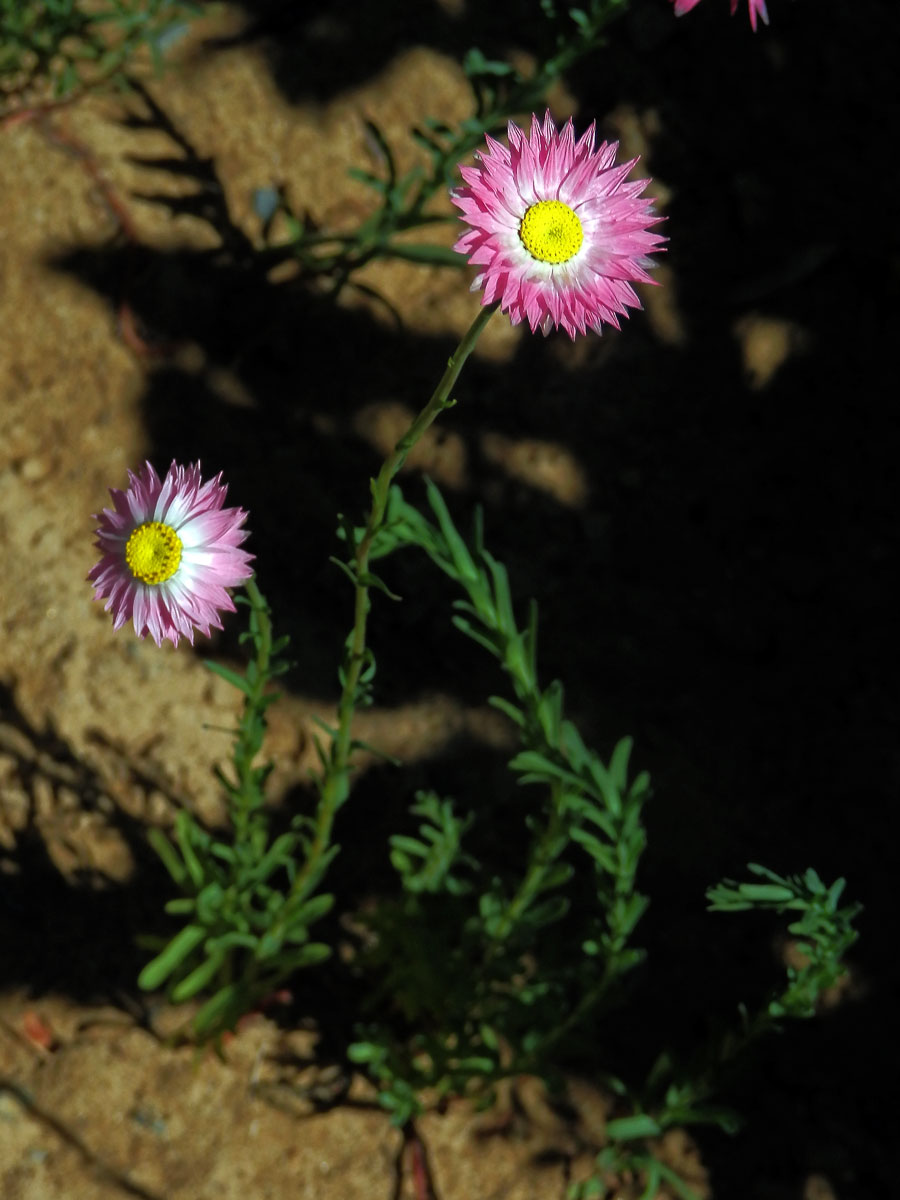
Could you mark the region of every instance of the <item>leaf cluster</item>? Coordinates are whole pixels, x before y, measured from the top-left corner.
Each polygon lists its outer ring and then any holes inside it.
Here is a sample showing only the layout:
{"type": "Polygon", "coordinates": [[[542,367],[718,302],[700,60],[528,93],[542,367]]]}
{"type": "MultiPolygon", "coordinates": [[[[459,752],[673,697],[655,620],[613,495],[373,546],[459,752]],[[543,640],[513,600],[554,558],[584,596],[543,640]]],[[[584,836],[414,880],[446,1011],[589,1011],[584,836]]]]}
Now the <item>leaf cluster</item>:
{"type": "MultiPolygon", "coordinates": [[[[573,870],[559,859],[570,843],[574,842],[590,859],[608,925],[593,953],[620,954],[646,907],[646,900],[634,891],[637,868],[646,840],[641,821],[642,807],[649,795],[649,777],[642,772],[630,784],[627,773],[632,741],[626,737],[616,745],[607,765],[584,741],[576,726],[564,716],[564,689],[558,680],[541,689],[537,667],[538,615],[533,601],[523,629],[517,624],[507,570],[484,546],[481,515],[477,512],[471,551],[457,530],[438,488],[429,481],[426,485],[428,502],[437,521],[429,522],[394,489],[388,515],[387,531],[399,543],[413,544],[424,550],[441,571],[463,590],[464,598],[454,602],[453,625],[499,660],[513,696],[491,696],[488,701],[506,715],[517,729],[520,747],[508,765],[522,786],[539,784],[545,791],[550,821],[537,832],[535,870],[513,913],[498,917],[485,913],[487,933],[498,940],[508,935],[510,921],[525,917],[536,890],[553,890],[569,881],[573,870]]],[[[539,926],[553,911],[545,908],[533,921],[539,926]]]]}
{"type": "MultiPolygon", "coordinates": [[[[523,627],[517,620],[507,571],[484,547],[480,514],[470,544],[461,537],[437,488],[429,482],[426,492],[433,521],[405,502],[398,488],[392,489],[380,544],[383,555],[405,545],[419,547],[464,594],[455,603],[454,625],[498,661],[508,681],[508,695],[489,698],[514,724],[520,745],[508,765],[521,785],[540,798],[523,815],[532,840],[519,877],[502,874],[476,850],[476,815],[458,816],[452,801],[419,796],[411,814],[421,819],[417,837],[396,834],[390,841],[405,896],[382,902],[369,922],[376,939],[364,965],[378,982],[370,993],[376,1012],[391,1003],[400,1011],[398,1022],[368,1022],[349,1052],[378,1082],[381,1102],[399,1124],[417,1115],[426,1089],[433,1095],[472,1094],[489,1104],[498,1079],[524,1072],[539,1073],[551,1083],[566,1042],[583,1048],[590,1020],[620,991],[616,986],[642,958],[629,941],[648,902],[635,885],[645,838],[641,809],[650,792],[645,773],[629,782],[630,739],[621,740],[605,763],[564,714],[563,689],[557,681],[542,689],[537,676],[537,614],[533,604],[523,627]],[[585,852],[593,869],[593,888],[587,904],[576,853],[585,852]]],[[[610,1178],[638,1178],[648,1200],[664,1185],[683,1200],[697,1200],[694,1190],[654,1154],[654,1141],[673,1125],[711,1123],[734,1133],[741,1123],[732,1109],[710,1102],[728,1064],[782,1017],[809,1017],[822,991],[841,977],[843,957],[857,936],[851,925],[860,906],[839,907],[843,879],[826,888],[814,870],[786,878],[752,863],[753,883],[724,882],[708,892],[714,912],[764,907],[796,916],[790,927],[804,965],[789,965],[787,987],[737,1030],[718,1034],[695,1060],[680,1068],[665,1051],[637,1091],[612,1075],[602,1077],[624,1108],[605,1128],[610,1144],[600,1153],[594,1178],[571,1188],[571,1200],[608,1195],[610,1178]]]]}
{"type": "Polygon", "coordinates": [[[765,1020],[774,1022],[784,1017],[805,1018],[813,1016],[823,992],[837,984],[845,973],[844,957],[859,935],[852,924],[863,908],[857,903],[839,907],[846,881],[841,877],[827,887],[812,867],[801,876],[781,876],[760,864],[750,863],[747,870],[762,882],[725,880],[707,891],[710,911],[731,912],[761,909],[794,915],[787,931],[797,939],[793,948],[798,961],[787,964],[788,983],[783,992],[770,998],[765,1008],[765,1020]]]}
{"type": "Polygon", "coordinates": [[[165,985],[170,999],[177,1003],[211,992],[191,1022],[195,1037],[216,1037],[296,970],[324,960],[331,953],[327,944],[310,940],[310,927],[332,908],[332,895],[311,896],[312,887],[297,888],[297,869],[307,852],[309,819],[298,814],[288,830],[274,837],[265,803],[265,786],[273,763],[256,764],[266,733],[266,710],[277,697],[268,685],[288,669],[286,637],[273,641],[268,606],[251,579],[245,597],[235,597],[249,608],[249,627],[240,639],[252,646],[252,655],[243,674],[214,661],[208,667],[242,692],[245,705],[234,737],[231,773],[216,772],[227,796],[231,830],[217,837],[203,829],[189,812],[182,810],[176,818],[174,845],[157,829],[149,837],[182,895],[168,902],[165,911],[186,921],[181,930],[161,946],[139,976],[139,986],[151,990],[165,985]]]}
{"type": "MultiPolygon", "coordinates": [[[[630,739],[621,739],[606,761],[590,748],[566,713],[561,684],[540,685],[537,668],[538,621],[534,604],[521,624],[506,569],[484,546],[480,514],[469,542],[461,536],[437,487],[427,483],[428,518],[392,487],[369,550],[375,559],[409,546],[424,552],[461,593],[454,605],[454,624],[496,660],[508,687],[490,702],[507,716],[519,742],[508,764],[521,790],[524,856],[484,837],[493,813],[470,811],[430,790],[416,793],[407,827],[389,837],[389,854],[400,885],[354,919],[363,935],[348,975],[358,983],[360,1020],[347,1053],[378,1085],[380,1102],[399,1126],[415,1118],[428,1099],[467,1094],[487,1106],[500,1079],[538,1073],[552,1086],[567,1052],[583,1057],[593,1021],[621,996],[621,984],[643,957],[630,941],[648,902],[636,886],[645,837],[641,811],[650,791],[647,775],[629,776],[630,739]]],[[[272,680],[286,668],[284,639],[273,641],[268,609],[253,580],[247,583],[251,660],[243,675],[216,663],[211,668],[242,691],[246,704],[235,736],[232,773],[219,775],[229,799],[232,834],[214,838],[183,811],[176,820],[174,846],[157,831],[152,839],[182,894],[166,908],[187,922],[144,969],[139,982],[146,987],[166,986],[175,1002],[209,994],[193,1022],[195,1036],[216,1036],[297,969],[320,962],[331,952],[326,941],[312,941],[309,928],[332,908],[333,896],[315,893],[336,851],[327,824],[297,816],[286,833],[272,837],[263,798],[271,763],[258,765],[272,680]]],[[[607,1128],[594,1177],[570,1188],[570,1200],[609,1195],[610,1179],[638,1179],[648,1200],[664,1185],[684,1200],[696,1200],[690,1186],[654,1155],[654,1141],[673,1125],[712,1123],[732,1133],[740,1124],[734,1112],[710,1102],[727,1066],[783,1018],[810,1016],[822,991],[840,979],[859,905],[840,906],[844,880],[826,886],[814,870],[786,878],[753,863],[749,882],[725,881],[707,892],[712,911],[768,910],[789,914],[800,958],[788,966],[787,984],[751,1017],[743,1007],[741,1029],[720,1031],[692,1061],[679,1065],[664,1051],[639,1089],[605,1073],[601,1079],[622,1104],[607,1128]]],[[[335,779],[331,752],[319,744],[323,788],[335,779]]],[[[368,534],[343,523],[344,540],[356,548],[368,534]]],[[[374,662],[363,670],[354,701],[365,700],[374,662]]],[[[350,781],[345,769],[332,802],[342,803],[350,781]]]]}
{"type": "Polygon", "coordinates": [[[100,6],[74,0],[0,0],[0,88],[6,95],[21,94],[43,79],[48,80],[55,98],[60,99],[103,81],[123,84],[136,54],[145,49],[154,70],[161,70],[166,52],[187,29],[189,19],[199,14],[202,6],[194,0],[107,0],[100,6]]]}
{"type": "MultiPolygon", "coordinates": [[[[707,890],[710,910],[720,912],[759,910],[798,914],[787,929],[800,940],[794,947],[802,965],[788,962],[786,986],[763,1001],[755,1014],[740,1004],[740,1026],[715,1030],[707,1045],[688,1062],[677,1064],[667,1050],[658,1056],[638,1096],[629,1096],[633,1114],[608,1124],[607,1133],[616,1143],[636,1143],[655,1138],[674,1125],[712,1124],[733,1135],[742,1126],[739,1115],[724,1105],[710,1103],[710,1098],[721,1086],[726,1072],[761,1036],[778,1029],[783,1018],[805,1019],[813,1016],[823,991],[836,983],[847,970],[842,960],[858,936],[852,924],[861,911],[860,904],[839,905],[845,882],[841,877],[828,887],[811,867],[801,876],[784,876],[753,862],[747,866],[754,879],[738,883],[728,879],[707,890]]],[[[575,1200],[604,1192],[574,1191],[575,1200]]],[[[646,1148],[627,1148],[630,1156],[646,1154],[646,1148]]]]}
{"type": "Polygon", "coordinates": [[[464,594],[455,603],[454,625],[499,661],[510,692],[490,699],[513,723],[520,745],[508,764],[523,791],[523,818],[528,846],[524,864],[498,861],[480,851],[476,814],[459,815],[452,801],[420,792],[410,814],[418,820],[417,835],[393,835],[390,857],[401,878],[402,897],[383,899],[369,921],[374,937],[363,966],[378,981],[370,994],[373,1009],[391,1001],[408,1036],[401,1054],[401,1030],[371,1024],[356,1050],[380,1081],[386,1106],[401,1116],[409,1112],[407,1084],[414,1080],[413,1095],[428,1087],[442,1094],[475,1090],[486,1093],[501,1077],[526,1071],[552,1074],[551,1052],[561,1043],[578,1037],[614,987],[642,958],[629,940],[647,904],[636,888],[636,872],[645,841],[640,812],[650,790],[645,773],[629,781],[630,739],[622,739],[606,764],[565,716],[563,688],[557,681],[542,689],[537,674],[537,611],[533,604],[523,628],[517,620],[507,572],[485,547],[478,517],[471,548],[461,537],[436,486],[426,485],[433,522],[405,502],[398,487],[392,488],[380,549],[418,546],[464,594]]]}

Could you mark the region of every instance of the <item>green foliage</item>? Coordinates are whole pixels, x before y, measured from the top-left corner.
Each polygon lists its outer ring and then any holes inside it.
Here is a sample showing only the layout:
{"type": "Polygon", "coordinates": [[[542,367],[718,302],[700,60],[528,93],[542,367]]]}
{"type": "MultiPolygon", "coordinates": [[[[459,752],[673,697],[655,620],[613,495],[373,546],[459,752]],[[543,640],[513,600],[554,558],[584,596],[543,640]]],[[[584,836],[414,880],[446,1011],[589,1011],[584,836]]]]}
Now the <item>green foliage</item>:
{"type": "Polygon", "coordinates": [[[517,920],[549,920],[560,902],[545,904],[527,916],[538,894],[564,889],[575,869],[561,857],[574,842],[590,859],[603,918],[586,941],[616,974],[634,966],[639,956],[625,947],[646,906],[646,899],[635,891],[636,870],[646,841],[641,821],[642,806],[649,795],[649,778],[644,772],[628,783],[631,740],[625,737],[615,748],[607,765],[586,745],[576,727],[564,717],[563,685],[557,680],[542,690],[537,675],[537,607],[532,603],[524,629],[517,626],[506,569],[484,548],[480,517],[476,521],[472,552],[457,531],[437,487],[428,482],[426,494],[437,524],[429,522],[394,489],[388,513],[387,531],[396,541],[420,546],[445,575],[462,588],[465,598],[455,602],[454,625],[498,660],[511,686],[512,697],[493,696],[489,698],[515,725],[521,748],[508,764],[522,785],[539,785],[546,790],[545,823],[536,836],[534,861],[512,906],[485,915],[491,937],[503,939],[517,920]]]}
{"type": "Polygon", "coordinates": [[[392,1090],[395,1079],[444,1094],[477,1092],[487,1097],[500,1078],[524,1072],[553,1074],[552,1059],[560,1044],[576,1040],[622,978],[638,964],[642,953],[628,944],[647,902],[634,888],[644,837],[639,813],[650,791],[647,776],[628,781],[629,739],[619,742],[607,763],[587,747],[573,723],[565,718],[563,690],[558,681],[542,690],[537,675],[537,612],[532,605],[525,627],[518,627],[506,569],[484,548],[479,521],[471,549],[461,537],[437,488],[428,484],[428,501],[436,521],[427,520],[392,488],[380,546],[417,545],[464,594],[455,604],[455,626],[496,658],[505,673],[511,695],[491,698],[515,726],[520,746],[508,765],[524,791],[523,818],[529,847],[523,862],[505,863],[479,858],[477,815],[458,816],[452,802],[420,793],[410,814],[421,819],[417,838],[404,834],[391,837],[392,860],[401,877],[402,896],[384,898],[368,921],[374,936],[362,964],[373,983],[369,1007],[376,1011],[390,1001],[400,1013],[407,1036],[387,1024],[370,1023],[357,1047],[381,1085],[396,1120],[410,1112],[392,1090]]]}
{"type": "Polygon", "coordinates": [[[462,819],[456,817],[451,799],[441,800],[434,792],[418,792],[410,814],[424,818],[418,829],[419,839],[405,835],[394,835],[390,837],[391,861],[400,876],[404,890],[411,893],[447,891],[451,895],[458,896],[472,890],[471,882],[454,874],[455,867],[475,867],[475,860],[461,852],[461,838],[472,823],[472,815],[462,819]]]}
{"type": "Polygon", "coordinates": [[[268,685],[289,667],[283,655],[288,639],[272,640],[269,610],[253,579],[246,584],[247,596],[236,599],[249,608],[249,629],[241,636],[254,650],[243,675],[212,661],[206,665],[244,694],[244,709],[234,738],[231,774],[218,773],[228,800],[231,830],[219,838],[202,829],[190,813],[182,810],[176,818],[174,845],[157,829],[149,837],[182,895],[166,904],[166,911],[188,923],[162,946],[138,977],[142,989],[165,987],[171,1000],[177,1003],[211,992],[192,1022],[194,1035],[201,1039],[219,1036],[262,998],[297,970],[322,961],[331,954],[328,945],[310,940],[310,927],[330,911],[334,899],[329,895],[310,896],[311,888],[297,888],[297,864],[308,848],[309,819],[297,815],[289,830],[273,837],[265,801],[265,784],[273,764],[255,765],[265,737],[267,708],[277,696],[268,685]]]}
{"type": "Polygon", "coordinates": [[[349,168],[349,175],[371,191],[376,201],[372,213],[354,230],[339,234],[318,228],[308,217],[294,210],[282,190],[258,192],[268,246],[263,255],[272,264],[288,258],[298,259],[305,274],[329,277],[336,295],[363,265],[375,258],[394,258],[435,266],[463,267],[466,259],[445,245],[408,240],[407,233],[457,219],[433,208],[432,201],[457,182],[458,166],[483,143],[485,134],[500,134],[511,118],[543,112],[550,89],[572,65],[604,45],[606,28],[628,9],[629,0],[593,0],[579,8],[558,9],[554,3],[542,0],[539,6],[544,23],[545,55],[527,74],[506,61],[488,59],[478,47],[469,50],[461,63],[472,94],[473,113],[455,126],[428,116],[410,134],[422,152],[421,160],[402,173],[398,167],[395,153],[383,131],[373,120],[365,121],[366,141],[374,169],[349,168]],[[270,240],[277,216],[289,237],[279,244],[270,240]]]}
{"type": "MultiPolygon", "coordinates": [[[[523,815],[532,839],[525,859],[514,876],[477,855],[478,820],[472,812],[461,818],[450,801],[420,794],[410,814],[423,819],[418,837],[392,836],[392,860],[400,875],[403,896],[383,898],[368,923],[375,938],[364,959],[372,1015],[394,1008],[399,1020],[372,1020],[362,1027],[350,1053],[376,1080],[383,1105],[401,1125],[421,1110],[421,1093],[475,1095],[488,1104],[499,1079],[528,1071],[554,1080],[554,1060],[566,1048],[581,1045],[593,1017],[616,997],[616,984],[642,960],[629,941],[648,903],[635,884],[645,840],[641,810],[650,790],[645,773],[629,781],[630,738],[617,743],[607,763],[587,747],[576,727],[565,716],[561,683],[540,687],[537,672],[537,615],[533,604],[524,625],[518,624],[506,570],[484,547],[480,515],[470,545],[461,537],[436,486],[427,484],[430,521],[392,488],[378,542],[381,556],[408,544],[423,550],[464,596],[455,602],[454,625],[500,663],[511,693],[490,699],[512,722],[520,743],[508,766],[536,801],[523,815]],[[577,854],[586,854],[593,873],[593,903],[587,905],[577,854]]],[[[788,967],[788,984],[751,1019],[744,1011],[743,1029],[716,1036],[695,1061],[679,1068],[664,1051],[642,1087],[635,1090],[611,1076],[604,1083],[622,1099],[623,1109],[605,1128],[610,1144],[598,1155],[596,1176],[571,1188],[571,1200],[612,1194],[604,1180],[626,1174],[641,1181],[643,1196],[651,1200],[663,1184],[683,1200],[697,1200],[694,1190],[654,1154],[654,1141],[672,1125],[711,1123],[733,1134],[741,1123],[732,1110],[709,1102],[730,1062],[783,1017],[812,1015],[818,998],[843,972],[842,958],[857,937],[851,925],[859,906],[839,907],[843,879],[827,888],[811,868],[801,877],[782,878],[762,866],[750,865],[759,882],[724,883],[709,891],[712,910],[731,911],[759,907],[797,914],[790,928],[807,963],[788,967]]]]}
{"type": "Polygon", "coordinates": [[[798,939],[793,949],[805,961],[803,966],[787,965],[788,984],[783,992],[770,998],[762,1015],[758,1019],[763,1025],[773,1024],[784,1017],[807,1018],[815,1014],[817,1003],[823,991],[834,986],[845,973],[844,956],[859,937],[852,923],[862,910],[859,904],[838,907],[846,882],[841,877],[827,888],[813,868],[809,868],[802,876],[782,877],[765,867],[752,863],[747,868],[757,879],[766,879],[766,883],[724,881],[708,890],[710,911],[729,912],[763,909],[795,914],[795,918],[788,926],[788,932],[798,939]]]}
{"type": "Polygon", "coordinates": [[[611,1138],[625,1140],[624,1146],[620,1140],[614,1140],[597,1156],[596,1165],[597,1172],[591,1179],[571,1185],[567,1193],[567,1200],[610,1200],[619,1193],[618,1183],[608,1187],[604,1179],[634,1178],[640,1181],[642,1189],[637,1195],[637,1200],[657,1200],[661,1186],[665,1185],[680,1200],[700,1200],[698,1193],[687,1184],[677,1173],[646,1150],[635,1150],[621,1134],[611,1134],[611,1138]]]}
{"type": "Polygon", "coordinates": [[[765,882],[725,880],[707,891],[710,911],[727,912],[766,910],[779,914],[792,913],[797,917],[788,926],[788,932],[800,939],[793,948],[803,965],[786,964],[787,984],[767,997],[753,1014],[741,1003],[739,1027],[715,1030],[707,1045],[689,1063],[677,1065],[668,1054],[660,1055],[644,1088],[648,1096],[655,1097],[661,1124],[715,1124],[731,1134],[740,1127],[740,1119],[729,1109],[708,1103],[709,1097],[719,1088],[729,1066],[763,1035],[780,1030],[783,1018],[806,1019],[814,1016],[823,992],[836,984],[845,973],[844,957],[858,936],[852,924],[861,911],[861,905],[838,906],[846,882],[840,878],[827,888],[811,867],[801,876],[783,877],[758,864],[748,864],[752,875],[765,882]]]}
{"type": "MultiPolygon", "coordinates": [[[[523,790],[524,855],[498,854],[484,834],[493,814],[469,811],[429,790],[415,794],[408,827],[390,835],[388,851],[399,882],[354,921],[365,928],[353,966],[360,1020],[346,1055],[376,1082],[380,1102],[397,1125],[405,1125],[423,1110],[423,1098],[468,1095],[487,1106],[501,1080],[527,1072],[558,1083],[557,1064],[569,1050],[582,1059],[591,1024],[620,997],[620,984],[643,957],[630,941],[648,902],[635,885],[645,838],[641,816],[650,786],[645,773],[629,778],[630,739],[622,739],[604,762],[565,715],[563,689],[557,681],[541,688],[537,671],[537,613],[533,605],[520,625],[505,568],[484,546],[480,516],[470,543],[460,535],[436,486],[426,485],[432,520],[407,504],[396,485],[376,504],[367,527],[342,526],[344,540],[356,549],[347,569],[367,612],[367,561],[408,546],[420,548],[460,591],[453,623],[496,660],[507,681],[507,694],[491,700],[509,718],[519,743],[508,765],[523,790]]],[[[256,765],[263,742],[270,681],[284,671],[284,639],[273,643],[267,605],[252,580],[246,585],[252,658],[243,674],[214,663],[210,667],[244,694],[244,711],[234,738],[233,773],[219,775],[229,799],[232,833],[216,839],[183,811],[176,820],[174,844],[157,831],[150,836],[181,894],[165,907],[185,922],[140,974],[141,987],[165,987],[174,1003],[206,997],[192,1024],[195,1037],[217,1037],[270,990],[331,954],[330,945],[310,938],[310,927],[331,911],[333,895],[315,893],[338,849],[330,840],[333,813],[349,796],[349,766],[334,751],[342,730],[325,725],[330,747],[320,744],[319,811],[314,818],[296,817],[287,831],[272,837],[263,795],[271,764],[256,765]]],[[[655,1141],[671,1126],[707,1123],[733,1133],[740,1125],[735,1113],[710,1101],[731,1062],[784,1018],[812,1016],[822,991],[840,979],[859,905],[840,906],[844,880],[826,887],[814,870],[786,878],[753,863],[750,882],[725,881],[708,891],[712,911],[763,909],[789,914],[802,964],[787,966],[787,983],[752,1016],[743,1008],[740,1028],[717,1033],[695,1058],[680,1065],[664,1050],[639,1088],[607,1074],[601,1080],[619,1100],[592,1178],[571,1186],[568,1200],[614,1195],[610,1179],[637,1178],[648,1200],[664,1185],[682,1200],[697,1200],[693,1189],[654,1154],[655,1141]]],[[[362,642],[350,636],[342,674],[347,715],[368,698],[373,666],[362,642]]]]}
{"type": "Polygon", "coordinates": [[[25,93],[42,80],[48,81],[54,97],[60,99],[100,82],[124,82],[136,54],[145,47],[154,69],[159,71],[168,48],[185,32],[189,18],[201,12],[201,4],[187,0],[109,0],[103,5],[86,4],[83,0],[0,0],[0,92],[8,96],[25,93]]]}
{"type": "MultiPolygon", "coordinates": [[[[842,959],[858,937],[852,923],[862,910],[859,904],[838,907],[845,880],[839,879],[827,888],[812,867],[801,876],[783,877],[758,864],[748,864],[752,875],[765,882],[725,880],[707,891],[711,911],[728,912],[759,910],[799,914],[787,930],[803,940],[794,947],[805,959],[804,966],[786,965],[787,984],[764,1001],[753,1015],[741,1004],[739,1027],[716,1031],[706,1046],[687,1063],[677,1064],[666,1050],[659,1056],[641,1090],[640,1098],[632,1097],[633,1115],[610,1122],[605,1130],[614,1145],[597,1159],[598,1168],[609,1169],[612,1157],[618,1156],[616,1170],[625,1167],[650,1179],[658,1178],[646,1161],[652,1156],[647,1145],[633,1149],[630,1144],[654,1138],[673,1126],[712,1124],[733,1135],[741,1126],[740,1118],[731,1109],[708,1101],[721,1088],[729,1067],[766,1033],[777,1031],[783,1018],[805,1019],[813,1016],[823,992],[834,985],[846,971],[842,959]]],[[[694,1192],[661,1164],[656,1164],[676,1194],[690,1200],[694,1192]]],[[[570,1200],[606,1194],[574,1188],[570,1200]]]]}

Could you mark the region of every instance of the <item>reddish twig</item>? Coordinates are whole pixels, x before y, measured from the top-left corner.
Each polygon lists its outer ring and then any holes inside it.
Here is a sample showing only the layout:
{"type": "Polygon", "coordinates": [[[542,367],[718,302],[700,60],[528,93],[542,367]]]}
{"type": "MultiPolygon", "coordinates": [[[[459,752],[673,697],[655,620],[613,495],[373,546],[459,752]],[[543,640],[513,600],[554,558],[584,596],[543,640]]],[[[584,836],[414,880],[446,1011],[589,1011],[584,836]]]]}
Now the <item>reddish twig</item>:
{"type": "Polygon", "coordinates": [[[436,1195],[426,1149],[413,1121],[409,1121],[404,1128],[404,1135],[405,1143],[409,1150],[409,1155],[415,1200],[436,1200],[436,1195]]]}

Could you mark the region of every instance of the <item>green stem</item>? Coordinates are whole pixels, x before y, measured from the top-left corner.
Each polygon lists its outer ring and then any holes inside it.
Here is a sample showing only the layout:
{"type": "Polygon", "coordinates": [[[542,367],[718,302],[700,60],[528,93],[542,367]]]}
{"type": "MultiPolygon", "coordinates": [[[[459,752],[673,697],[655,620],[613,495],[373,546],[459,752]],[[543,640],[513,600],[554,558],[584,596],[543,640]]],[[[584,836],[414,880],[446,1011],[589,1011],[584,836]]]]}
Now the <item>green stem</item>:
{"type": "Polygon", "coordinates": [[[265,690],[269,681],[272,647],[272,627],[268,605],[253,576],[243,583],[252,613],[251,625],[255,650],[255,675],[252,680],[247,676],[248,687],[243,712],[233,750],[233,762],[237,780],[234,796],[237,803],[231,817],[235,827],[237,844],[241,844],[248,833],[251,814],[264,803],[254,772],[253,763],[262,746],[265,729],[265,690]]]}
{"type": "Polygon", "coordinates": [[[352,725],[361,675],[367,658],[367,620],[370,607],[368,564],[373,541],[383,526],[391,483],[402,467],[409,453],[441,412],[456,403],[450,394],[466,361],[472,352],[481,334],[498,306],[494,305],[482,307],[451,358],[433,394],[388,455],[371,485],[372,504],[365,528],[356,545],[351,565],[355,581],[354,619],[345,666],[343,687],[338,705],[338,722],[322,781],[315,826],[306,861],[296,876],[293,888],[294,894],[305,895],[318,882],[320,861],[330,845],[334,817],[349,794],[350,757],[353,748],[352,725]]]}
{"type": "Polygon", "coordinates": [[[555,780],[552,785],[549,804],[550,812],[547,824],[533,850],[530,864],[514,896],[507,906],[493,934],[493,941],[495,946],[508,936],[539,891],[547,871],[559,856],[561,844],[565,842],[563,811],[563,784],[555,780]]]}

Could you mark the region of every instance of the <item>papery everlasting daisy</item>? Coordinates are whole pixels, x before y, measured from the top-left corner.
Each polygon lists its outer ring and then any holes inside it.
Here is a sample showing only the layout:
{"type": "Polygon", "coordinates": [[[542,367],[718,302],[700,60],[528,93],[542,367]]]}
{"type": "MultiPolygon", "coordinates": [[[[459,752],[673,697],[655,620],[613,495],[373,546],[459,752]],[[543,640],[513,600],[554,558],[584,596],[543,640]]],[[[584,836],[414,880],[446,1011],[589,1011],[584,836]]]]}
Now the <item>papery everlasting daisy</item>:
{"type": "Polygon", "coordinates": [[[508,124],[508,147],[487,135],[487,151],[479,153],[477,166],[459,168],[465,184],[450,193],[468,227],[454,247],[480,269],[471,290],[484,289],[483,304],[499,303],[514,325],[527,318],[532,331],[562,327],[572,338],[590,328],[599,333],[604,322],[619,329],[619,316],[627,316],[628,307],[642,307],[631,282],[650,282],[646,269],[653,264],[648,256],[664,238],[648,229],[660,219],[652,213],[652,199],[640,197],[649,180],[625,181],[636,159],[616,165],[617,143],[602,143],[595,149],[594,123],[576,143],[571,118],[558,132],[548,111],[542,123],[533,115],[530,137],[513,123],[508,124]]]}
{"type": "Polygon", "coordinates": [[[223,508],[228,486],[221,484],[221,475],[203,482],[199,462],[183,468],[173,461],[162,482],[149,461],[138,474],[130,472],[128,490],[109,489],[114,505],[93,516],[99,523],[95,545],[104,555],[87,576],[94,587],[94,599],[108,598],[104,610],[113,612],[115,631],[131,619],[138,637],[151,636],[159,647],[166,637],[176,646],[182,635],[192,643],[195,628],[209,637],[210,625],[220,629],[219,611],[236,611],[227,589],[252,575],[251,555],[239,547],[249,534],[241,527],[248,513],[239,508],[223,508]]]}
{"type": "MultiPolygon", "coordinates": [[[[769,19],[766,6],[766,0],[748,0],[748,7],[751,26],[755,33],[757,26],[757,17],[761,18],[765,24],[769,24],[769,19]]],[[[683,15],[695,7],[699,0],[674,0],[674,9],[676,17],[683,15]]],[[[732,17],[736,13],[738,5],[738,0],[730,0],[731,13],[732,17]]]]}

